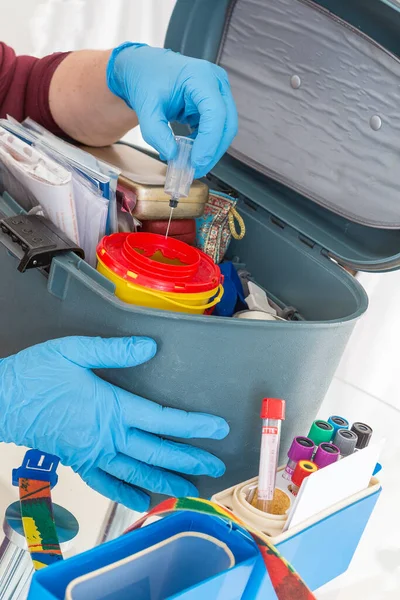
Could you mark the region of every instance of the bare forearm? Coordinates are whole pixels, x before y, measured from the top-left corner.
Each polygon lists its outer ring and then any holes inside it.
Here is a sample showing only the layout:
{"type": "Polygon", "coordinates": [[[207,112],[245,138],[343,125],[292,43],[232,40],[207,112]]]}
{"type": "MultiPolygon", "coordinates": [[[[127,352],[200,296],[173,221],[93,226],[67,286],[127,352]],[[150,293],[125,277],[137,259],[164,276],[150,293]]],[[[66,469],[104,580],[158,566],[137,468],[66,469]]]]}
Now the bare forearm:
{"type": "Polygon", "coordinates": [[[99,51],[85,50],[72,53],[63,60],[56,70],[51,82],[49,96],[50,108],[53,118],[61,129],[72,138],[84,144],[95,146],[103,146],[113,143],[118,140],[138,123],[135,112],[128,107],[125,102],[110,92],[106,82],[106,70],[111,51],[99,51]]]}

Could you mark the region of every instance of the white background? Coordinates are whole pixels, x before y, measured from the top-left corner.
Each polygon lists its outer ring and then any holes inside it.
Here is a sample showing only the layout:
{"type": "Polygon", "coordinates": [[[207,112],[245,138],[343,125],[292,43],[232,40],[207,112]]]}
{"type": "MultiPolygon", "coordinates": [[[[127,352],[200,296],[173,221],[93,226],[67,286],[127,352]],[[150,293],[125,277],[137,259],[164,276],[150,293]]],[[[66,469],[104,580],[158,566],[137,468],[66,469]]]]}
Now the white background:
{"type": "Polygon", "coordinates": [[[62,51],[86,48],[109,48],[127,40],[142,42],[163,46],[166,26],[176,0],[1,0],[0,39],[11,45],[20,53],[32,54],[36,56],[42,56],[55,51],[62,51]]]}

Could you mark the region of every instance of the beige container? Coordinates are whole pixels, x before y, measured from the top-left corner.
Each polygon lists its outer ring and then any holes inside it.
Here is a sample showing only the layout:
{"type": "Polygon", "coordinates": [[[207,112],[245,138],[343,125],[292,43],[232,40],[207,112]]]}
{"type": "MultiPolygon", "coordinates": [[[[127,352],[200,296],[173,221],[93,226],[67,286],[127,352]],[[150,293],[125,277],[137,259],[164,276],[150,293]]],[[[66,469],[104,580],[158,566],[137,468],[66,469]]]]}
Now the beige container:
{"type": "MultiPolygon", "coordinates": [[[[334,514],[352,504],[377,492],[380,488],[380,482],[374,477],[371,478],[369,486],[364,490],[352,496],[341,502],[334,504],[330,508],[315,514],[312,518],[308,519],[284,532],[283,531],[284,526],[287,519],[287,515],[278,516],[265,513],[255,508],[248,503],[246,499],[248,490],[258,483],[258,476],[242,483],[220,492],[214,495],[210,500],[231,511],[241,519],[244,523],[257,529],[270,537],[271,540],[275,545],[297,535],[305,529],[334,514]]],[[[277,474],[282,473],[285,467],[280,467],[277,474]]]]}
{"type": "MultiPolygon", "coordinates": [[[[149,220],[168,220],[170,213],[169,201],[171,197],[164,193],[164,185],[167,168],[165,164],[147,155],[141,151],[124,144],[115,144],[111,146],[100,148],[84,147],[83,149],[96,157],[117,167],[122,171],[119,180],[120,184],[135,193],[137,201],[133,214],[136,218],[142,221],[149,220]]],[[[173,219],[187,219],[200,217],[204,212],[205,205],[208,200],[208,186],[196,179],[192,185],[188,197],[180,200],[178,205],[173,212],[173,219]]]]}
{"type": "Polygon", "coordinates": [[[246,523],[256,528],[260,531],[272,537],[278,536],[282,532],[287,518],[287,514],[277,515],[266,513],[252,506],[246,499],[249,492],[257,483],[258,477],[252,479],[237,485],[213,496],[212,500],[230,510],[246,523]]]}

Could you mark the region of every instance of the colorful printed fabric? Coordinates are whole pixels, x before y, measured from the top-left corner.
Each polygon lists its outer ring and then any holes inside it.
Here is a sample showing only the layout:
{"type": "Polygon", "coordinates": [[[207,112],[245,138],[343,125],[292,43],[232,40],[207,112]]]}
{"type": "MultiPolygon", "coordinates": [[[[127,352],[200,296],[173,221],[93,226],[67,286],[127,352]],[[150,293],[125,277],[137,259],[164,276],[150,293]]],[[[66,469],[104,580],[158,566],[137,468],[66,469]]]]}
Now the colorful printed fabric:
{"type": "Polygon", "coordinates": [[[196,220],[197,234],[197,247],[211,257],[216,264],[222,262],[229,246],[232,236],[236,239],[243,239],[245,232],[245,227],[242,219],[235,209],[236,204],[236,200],[225,194],[211,191],[209,196],[209,200],[206,204],[203,216],[196,220]],[[238,221],[241,231],[237,234],[234,223],[234,218],[238,221]]]}
{"type": "Polygon", "coordinates": [[[259,549],[278,600],[315,600],[315,597],[291,565],[283,558],[275,547],[264,534],[243,523],[236,515],[218,505],[203,499],[184,498],[178,499],[170,498],[161,503],[133,525],[128,531],[132,531],[141,527],[149,517],[165,515],[179,511],[191,511],[203,513],[225,519],[236,524],[251,534],[259,549]]]}
{"type": "Polygon", "coordinates": [[[19,486],[21,513],[24,531],[28,546],[28,549],[31,555],[35,570],[41,569],[63,559],[58,539],[52,506],[50,487],[50,482],[21,478],[19,480],[19,486]]]}

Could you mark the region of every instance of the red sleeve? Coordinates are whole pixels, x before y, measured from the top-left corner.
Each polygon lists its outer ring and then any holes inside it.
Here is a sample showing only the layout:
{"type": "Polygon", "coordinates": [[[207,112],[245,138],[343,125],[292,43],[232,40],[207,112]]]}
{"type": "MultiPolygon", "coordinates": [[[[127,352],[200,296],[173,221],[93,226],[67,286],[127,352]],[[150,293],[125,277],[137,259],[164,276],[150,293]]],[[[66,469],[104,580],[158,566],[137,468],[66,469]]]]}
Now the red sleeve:
{"type": "Polygon", "coordinates": [[[52,77],[59,64],[69,53],[56,53],[41,59],[29,56],[16,56],[14,50],[0,41],[0,118],[4,118],[9,115],[20,121],[24,120],[28,116],[56,135],[66,137],[64,133],[55,122],[50,111],[49,100],[49,90],[52,77]]]}

